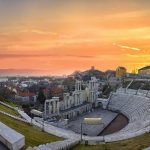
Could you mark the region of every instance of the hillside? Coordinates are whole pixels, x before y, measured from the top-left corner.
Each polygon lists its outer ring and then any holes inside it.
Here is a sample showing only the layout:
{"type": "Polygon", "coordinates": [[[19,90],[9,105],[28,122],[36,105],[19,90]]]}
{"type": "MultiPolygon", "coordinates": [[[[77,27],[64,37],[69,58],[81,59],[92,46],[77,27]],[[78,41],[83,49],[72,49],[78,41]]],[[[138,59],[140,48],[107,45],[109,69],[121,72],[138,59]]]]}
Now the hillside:
{"type": "Polygon", "coordinates": [[[93,76],[96,77],[98,79],[104,79],[105,77],[105,73],[101,71],[94,69],[90,69],[82,72],[78,71],[76,71],[72,74],[70,75],[75,77],[75,79],[82,79],[84,81],[90,80],[92,76],[93,78],[93,76]]]}

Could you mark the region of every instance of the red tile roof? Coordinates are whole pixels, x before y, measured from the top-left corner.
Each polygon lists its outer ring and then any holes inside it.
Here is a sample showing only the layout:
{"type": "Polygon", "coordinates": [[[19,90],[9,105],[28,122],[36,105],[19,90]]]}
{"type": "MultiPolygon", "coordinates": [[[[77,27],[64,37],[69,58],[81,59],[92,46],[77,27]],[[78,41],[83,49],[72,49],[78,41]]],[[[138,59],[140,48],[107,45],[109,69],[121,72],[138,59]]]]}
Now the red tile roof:
{"type": "Polygon", "coordinates": [[[22,92],[20,91],[16,94],[19,96],[26,97],[30,96],[29,97],[33,96],[37,95],[36,94],[28,92],[22,92]]]}

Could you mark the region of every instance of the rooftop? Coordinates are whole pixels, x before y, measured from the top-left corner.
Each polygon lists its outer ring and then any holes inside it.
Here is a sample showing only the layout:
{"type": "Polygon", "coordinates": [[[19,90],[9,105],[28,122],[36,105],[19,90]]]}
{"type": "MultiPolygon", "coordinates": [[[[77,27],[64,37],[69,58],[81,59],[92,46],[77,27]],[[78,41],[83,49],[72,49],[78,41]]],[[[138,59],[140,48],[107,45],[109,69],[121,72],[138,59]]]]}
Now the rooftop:
{"type": "Polygon", "coordinates": [[[150,66],[145,66],[145,67],[138,69],[141,70],[150,69],[150,66]]]}
{"type": "Polygon", "coordinates": [[[126,70],[126,68],[121,66],[120,66],[116,68],[118,69],[122,69],[126,70]]]}
{"type": "Polygon", "coordinates": [[[17,95],[20,96],[24,97],[28,97],[29,95],[29,97],[32,96],[36,96],[36,94],[29,92],[23,92],[19,91],[17,95]]]}

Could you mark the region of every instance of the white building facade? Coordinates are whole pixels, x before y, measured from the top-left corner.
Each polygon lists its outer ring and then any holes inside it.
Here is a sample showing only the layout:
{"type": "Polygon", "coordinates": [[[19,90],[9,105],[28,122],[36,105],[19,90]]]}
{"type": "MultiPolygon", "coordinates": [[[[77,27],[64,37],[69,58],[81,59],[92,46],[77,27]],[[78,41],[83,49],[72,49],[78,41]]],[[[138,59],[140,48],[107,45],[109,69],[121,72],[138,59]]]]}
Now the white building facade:
{"type": "Polygon", "coordinates": [[[92,77],[87,88],[84,90],[82,90],[82,81],[76,81],[75,87],[75,91],[74,91],[71,93],[64,93],[64,96],[62,101],[60,101],[58,97],[54,97],[50,100],[46,100],[45,103],[45,116],[48,117],[59,116],[60,118],[67,119],[72,119],[84,113],[89,111],[95,106],[95,102],[97,98],[97,94],[98,86],[97,79],[94,77],[92,77]]]}
{"type": "Polygon", "coordinates": [[[143,77],[150,77],[150,66],[145,66],[147,67],[144,67],[138,70],[138,74],[143,77]]]}

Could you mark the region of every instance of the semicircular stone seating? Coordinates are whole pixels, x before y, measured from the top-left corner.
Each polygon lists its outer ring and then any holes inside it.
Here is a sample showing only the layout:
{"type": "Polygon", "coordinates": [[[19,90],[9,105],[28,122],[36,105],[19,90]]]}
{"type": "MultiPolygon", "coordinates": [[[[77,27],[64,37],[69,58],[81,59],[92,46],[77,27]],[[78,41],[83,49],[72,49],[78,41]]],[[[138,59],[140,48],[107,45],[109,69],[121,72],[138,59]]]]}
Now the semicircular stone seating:
{"type": "MultiPolygon", "coordinates": [[[[143,134],[150,131],[150,98],[143,96],[132,94],[125,93],[121,92],[115,92],[117,93],[112,93],[112,95],[110,97],[108,106],[108,110],[115,111],[119,112],[123,114],[129,119],[129,123],[122,129],[119,131],[108,135],[102,136],[94,136],[96,137],[91,136],[87,136],[83,135],[83,137],[82,137],[84,141],[88,141],[88,143],[92,145],[99,144],[103,142],[111,142],[123,140],[135,137],[143,134]]],[[[47,124],[45,130],[46,131],[49,133],[59,136],[63,137],[66,139],[74,140],[73,145],[75,141],[76,142],[78,143],[80,140],[80,134],[78,134],[72,131],[63,129],[61,128],[55,127],[51,125],[47,124]]],[[[64,143],[63,143],[59,146],[64,145],[64,143]]],[[[71,144],[72,146],[72,141],[71,144]]]]}
{"type": "Polygon", "coordinates": [[[127,126],[126,126],[121,130],[112,134],[104,136],[105,143],[106,142],[110,142],[122,140],[138,136],[150,131],[150,99],[147,97],[137,95],[122,93],[117,92],[112,94],[110,100],[108,107],[109,110],[114,111],[118,111],[124,115],[129,119],[129,122],[127,126]]]}

